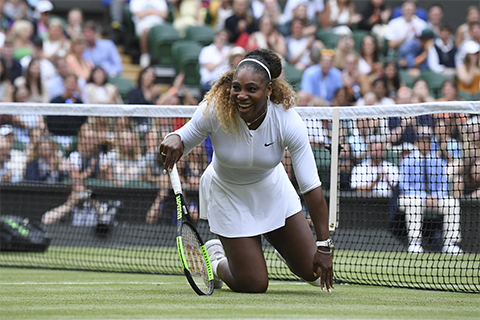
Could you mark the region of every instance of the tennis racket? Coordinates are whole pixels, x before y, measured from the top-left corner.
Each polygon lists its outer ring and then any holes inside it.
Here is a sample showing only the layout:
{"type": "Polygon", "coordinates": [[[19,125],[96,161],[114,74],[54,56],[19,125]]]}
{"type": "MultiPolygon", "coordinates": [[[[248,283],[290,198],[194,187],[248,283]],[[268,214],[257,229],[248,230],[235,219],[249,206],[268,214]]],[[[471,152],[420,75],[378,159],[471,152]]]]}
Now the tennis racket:
{"type": "Polygon", "coordinates": [[[177,248],[182,266],[186,277],[193,290],[199,295],[211,295],[214,290],[214,277],[209,257],[203,241],[200,235],[194,226],[186,205],[183,195],[179,175],[175,164],[169,175],[175,195],[177,216],[177,233],[176,240],[177,248]]]}

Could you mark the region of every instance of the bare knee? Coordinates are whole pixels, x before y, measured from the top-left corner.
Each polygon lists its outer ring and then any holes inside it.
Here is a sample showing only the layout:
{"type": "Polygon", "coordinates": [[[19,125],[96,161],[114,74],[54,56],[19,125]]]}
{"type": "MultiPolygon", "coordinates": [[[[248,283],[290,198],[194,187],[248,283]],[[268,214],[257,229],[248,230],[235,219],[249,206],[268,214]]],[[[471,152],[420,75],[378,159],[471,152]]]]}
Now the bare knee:
{"type": "Polygon", "coordinates": [[[221,238],[228,259],[228,263],[220,264],[217,272],[220,277],[233,291],[247,293],[262,293],[266,291],[268,287],[268,273],[266,263],[263,254],[260,236],[248,238],[237,238],[233,239],[225,238],[221,238]]]}
{"type": "Polygon", "coordinates": [[[268,288],[268,273],[257,270],[257,272],[251,269],[246,272],[245,270],[242,272],[235,272],[235,267],[232,273],[233,270],[225,268],[229,265],[224,264],[222,270],[219,269],[221,272],[220,276],[225,283],[235,292],[252,293],[264,293],[268,288]]]}
{"type": "Polygon", "coordinates": [[[243,281],[237,288],[233,288],[232,290],[237,292],[248,293],[264,293],[267,291],[268,287],[268,277],[267,279],[263,279],[261,280],[257,279],[252,281],[243,281]]]}

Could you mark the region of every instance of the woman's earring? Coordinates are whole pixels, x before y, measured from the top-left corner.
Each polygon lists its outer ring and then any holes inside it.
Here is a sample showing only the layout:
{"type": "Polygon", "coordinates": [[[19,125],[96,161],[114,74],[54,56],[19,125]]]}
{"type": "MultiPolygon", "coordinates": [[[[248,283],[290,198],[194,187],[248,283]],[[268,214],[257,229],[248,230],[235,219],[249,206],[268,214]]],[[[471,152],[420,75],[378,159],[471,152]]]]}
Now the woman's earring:
{"type": "Polygon", "coordinates": [[[267,103],[269,106],[270,102],[270,96],[267,96],[267,103]]]}

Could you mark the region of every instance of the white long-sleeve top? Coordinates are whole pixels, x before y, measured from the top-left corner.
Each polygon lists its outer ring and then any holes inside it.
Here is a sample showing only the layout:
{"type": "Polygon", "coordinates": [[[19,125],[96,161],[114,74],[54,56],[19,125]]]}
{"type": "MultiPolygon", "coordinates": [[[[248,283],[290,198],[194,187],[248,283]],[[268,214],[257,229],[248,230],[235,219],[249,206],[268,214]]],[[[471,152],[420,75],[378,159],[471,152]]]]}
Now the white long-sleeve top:
{"type": "Polygon", "coordinates": [[[244,121],[238,115],[239,133],[231,134],[226,132],[221,128],[213,108],[204,114],[206,103],[202,103],[196,111],[191,120],[184,126],[176,131],[180,136],[184,145],[184,156],[210,135],[214,150],[212,165],[219,178],[227,182],[240,185],[252,184],[264,179],[271,174],[284,157],[285,148],[289,149],[294,169],[301,193],[306,193],[321,185],[313,153],[310,146],[306,127],[298,113],[294,109],[285,110],[284,105],[269,104],[266,117],[260,126],[255,130],[250,130],[244,121]]]}

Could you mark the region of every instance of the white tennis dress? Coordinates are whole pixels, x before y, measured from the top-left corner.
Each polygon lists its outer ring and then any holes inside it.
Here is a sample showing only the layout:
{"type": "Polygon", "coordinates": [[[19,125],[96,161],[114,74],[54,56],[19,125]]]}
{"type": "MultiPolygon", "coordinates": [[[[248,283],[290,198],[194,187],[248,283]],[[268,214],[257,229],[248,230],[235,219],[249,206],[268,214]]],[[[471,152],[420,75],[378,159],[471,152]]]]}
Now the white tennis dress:
{"type": "Polygon", "coordinates": [[[205,115],[206,102],[199,106],[190,122],[175,132],[180,136],[184,145],[184,155],[188,154],[192,149],[210,135],[214,150],[213,160],[204,173],[200,182],[200,217],[209,220],[210,228],[213,233],[230,238],[260,235],[284,226],[286,218],[302,210],[299,197],[289,179],[281,162],[287,146],[291,156],[294,169],[301,193],[309,192],[321,185],[312,151],[309,142],[305,125],[296,111],[292,109],[287,110],[281,105],[269,104],[265,119],[256,130],[250,130],[244,121],[238,116],[239,132],[233,134],[223,131],[212,107],[205,115]]]}

